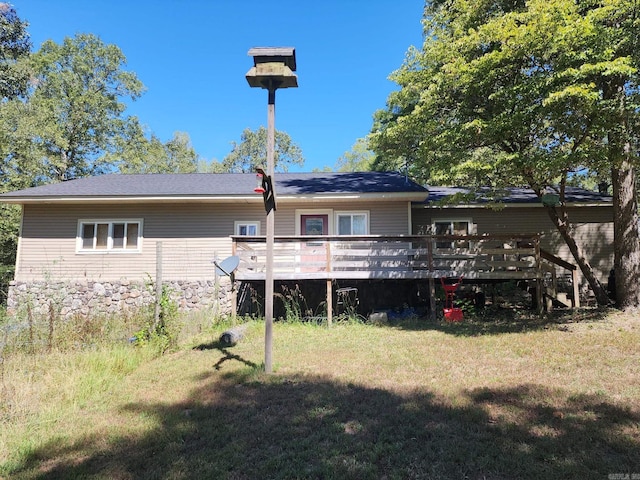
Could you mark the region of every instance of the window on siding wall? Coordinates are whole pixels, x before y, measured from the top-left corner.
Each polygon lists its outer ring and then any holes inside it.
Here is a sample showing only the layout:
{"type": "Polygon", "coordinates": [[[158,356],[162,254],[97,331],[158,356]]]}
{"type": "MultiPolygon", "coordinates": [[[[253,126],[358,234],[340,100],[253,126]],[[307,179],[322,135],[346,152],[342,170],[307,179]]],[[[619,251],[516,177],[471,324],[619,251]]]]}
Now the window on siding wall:
{"type": "Polygon", "coordinates": [[[336,228],[338,235],[367,235],[369,230],[368,225],[368,212],[338,212],[336,215],[336,222],[337,228],[336,228]]]}
{"type": "Polygon", "coordinates": [[[235,224],[235,234],[239,236],[256,236],[260,235],[260,221],[244,222],[237,221],[235,224]]]}
{"type": "MultiPolygon", "coordinates": [[[[468,220],[437,220],[433,222],[433,233],[436,235],[469,235],[471,232],[471,222],[468,220]]],[[[469,241],[436,241],[436,248],[446,249],[461,248],[469,248],[469,241]]]]}
{"type": "Polygon", "coordinates": [[[79,230],[77,242],[79,252],[137,252],[141,250],[142,227],[142,220],[81,220],[79,223],[79,230]]]}

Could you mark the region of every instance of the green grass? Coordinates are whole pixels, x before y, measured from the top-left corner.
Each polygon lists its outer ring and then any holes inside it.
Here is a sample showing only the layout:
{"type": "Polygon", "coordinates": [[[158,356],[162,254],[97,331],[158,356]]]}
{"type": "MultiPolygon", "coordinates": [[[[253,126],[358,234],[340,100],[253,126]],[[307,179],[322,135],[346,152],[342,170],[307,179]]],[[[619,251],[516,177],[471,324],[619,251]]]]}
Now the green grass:
{"type": "Polygon", "coordinates": [[[2,393],[5,404],[0,423],[0,478],[31,479],[76,478],[109,479],[382,479],[604,479],[610,474],[640,474],[640,320],[617,312],[582,311],[544,319],[524,316],[452,324],[414,320],[381,327],[349,322],[330,327],[297,323],[275,323],[273,351],[275,374],[263,374],[264,324],[251,321],[245,337],[235,347],[225,348],[216,342],[225,326],[216,326],[184,338],[180,349],[160,357],[129,345],[80,351],[7,355],[3,364],[2,393]]]}

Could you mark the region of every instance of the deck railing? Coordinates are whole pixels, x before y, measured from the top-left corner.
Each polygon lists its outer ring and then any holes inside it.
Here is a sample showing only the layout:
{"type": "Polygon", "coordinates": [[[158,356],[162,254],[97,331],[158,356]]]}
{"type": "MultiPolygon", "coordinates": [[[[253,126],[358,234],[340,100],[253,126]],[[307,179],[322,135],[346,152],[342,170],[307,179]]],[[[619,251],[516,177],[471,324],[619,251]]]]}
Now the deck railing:
{"type": "MultiPolygon", "coordinates": [[[[541,278],[541,259],[538,235],[460,235],[379,236],[369,235],[365,236],[310,236],[276,237],[274,241],[274,280],[325,279],[405,279],[464,277],[468,279],[528,279],[541,278]]],[[[266,237],[233,237],[233,248],[240,261],[235,276],[237,280],[260,280],[265,278],[266,256],[266,237]]]]}
{"type": "MultiPolygon", "coordinates": [[[[273,258],[273,280],[326,280],[330,284],[332,280],[347,279],[428,279],[432,292],[434,287],[433,278],[461,278],[478,281],[509,280],[536,280],[528,284],[534,285],[536,302],[540,311],[546,298],[546,309],[552,308],[555,301],[567,305],[579,306],[577,270],[575,266],[541,249],[539,235],[443,235],[367,236],[279,236],[274,239],[273,258]],[[571,272],[570,301],[559,291],[555,268],[561,268],[571,272]]],[[[264,280],[266,265],[266,237],[235,236],[233,240],[233,253],[239,257],[239,264],[234,278],[241,281],[264,280]]]]}

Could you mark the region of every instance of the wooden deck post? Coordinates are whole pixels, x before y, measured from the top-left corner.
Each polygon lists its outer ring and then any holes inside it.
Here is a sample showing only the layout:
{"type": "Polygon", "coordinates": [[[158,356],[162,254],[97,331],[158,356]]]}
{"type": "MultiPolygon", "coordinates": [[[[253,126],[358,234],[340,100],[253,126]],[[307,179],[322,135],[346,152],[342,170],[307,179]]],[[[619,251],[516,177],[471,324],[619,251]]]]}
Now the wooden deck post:
{"type": "MultiPolygon", "coordinates": [[[[231,312],[232,318],[234,321],[237,316],[237,291],[235,279],[235,274],[232,272],[229,278],[231,283],[230,285],[231,291],[231,312]]],[[[235,256],[237,255],[237,246],[235,241],[232,241],[232,255],[235,256]]],[[[219,301],[219,298],[216,299],[219,301]]]]}
{"type": "Polygon", "coordinates": [[[332,280],[327,278],[326,285],[326,294],[327,316],[327,323],[330,328],[332,325],[332,308],[333,310],[332,301],[332,280]]]}
{"type": "Polygon", "coordinates": [[[578,283],[578,273],[577,269],[573,269],[571,273],[572,277],[573,300],[573,307],[575,308],[579,308],[580,306],[579,281],[578,283]]]}
{"type": "Polygon", "coordinates": [[[534,243],[535,245],[536,271],[536,309],[538,314],[542,314],[544,309],[543,294],[543,286],[542,284],[543,280],[541,260],[541,255],[539,238],[536,238],[534,243]]]}
{"type": "MultiPolygon", "coordinates": [[[[436,309],[435,286],[435,279],[430,275],[429,280],[430,312],[430,316],[431,320],[436,320],[436,309]]],[[[427,240],[428,268],[430,273],[433,272],[434,267],[433,256],[433,242],[429,239],[427,240]]]]}
{"type": "Polygon", "coordinates": [[[430,318],[433,320],[437,319],[436,318],[436,310],[435,287],[435,279],[431,276],[429,279],[429,284],[430,306],[430,318]]]}

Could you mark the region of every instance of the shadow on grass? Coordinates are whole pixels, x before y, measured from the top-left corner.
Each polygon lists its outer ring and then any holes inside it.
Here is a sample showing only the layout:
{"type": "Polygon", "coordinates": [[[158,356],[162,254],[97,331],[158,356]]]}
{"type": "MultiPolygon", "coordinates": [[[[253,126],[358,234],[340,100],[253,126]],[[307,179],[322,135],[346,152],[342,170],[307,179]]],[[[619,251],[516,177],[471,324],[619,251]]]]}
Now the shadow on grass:
{"type": "Polygon", "coordinates": [[[112,437],[106,449],[102,439],[90,438],[67,444],[58,440],[33,453],[11,478],[59,478],[160,479],[195,478],[237,479],[427,479],[431,478],[510,479],[604,479],[609,473],[640,473],[640,414],[608,402],[604,396],[572,396],[563,391],[527,384],[507,389],[484,389],[460,392],[455,405],[426,391],[402,394],[309,376],[248,376],[243,372],[212,375],[210,383],[192,393],[188,400],[177,405],[135,403],[122,407],[125,414],[155,418],[159,427],[138,438],[112,437]]]}
{"type": "Polygon", "coordinates": [[[238,355],[233,353],[228,349],[229,345],[220,341],[216,341],[208,343],[201,344],[193,348],[195,350],[219,350],[223,355],[220,359],[214,366],[214,368],[219,371],[224,363],[230,360],[235,360],[253,369],[255,369],[260,366],[238,355]]]}
{"type": "Polygon", "coordinates": [[[593,323],[603,321],[611,311],[607,309],[589,309],[557,310],[549,314],[539,315],[530,310],[501,308],[503,309],[488,309],[465,316],[464,320],[459,322],[448,322],[441,318],[437,320],[423,319],[408,319],[395,322],[391,326],[402,329],[415,331],[434,330],[457,336],[469,336],[492,335],[511,333],[520,333],[547,329],[564,330],[571,324],[580,323],[593,323]]]}

